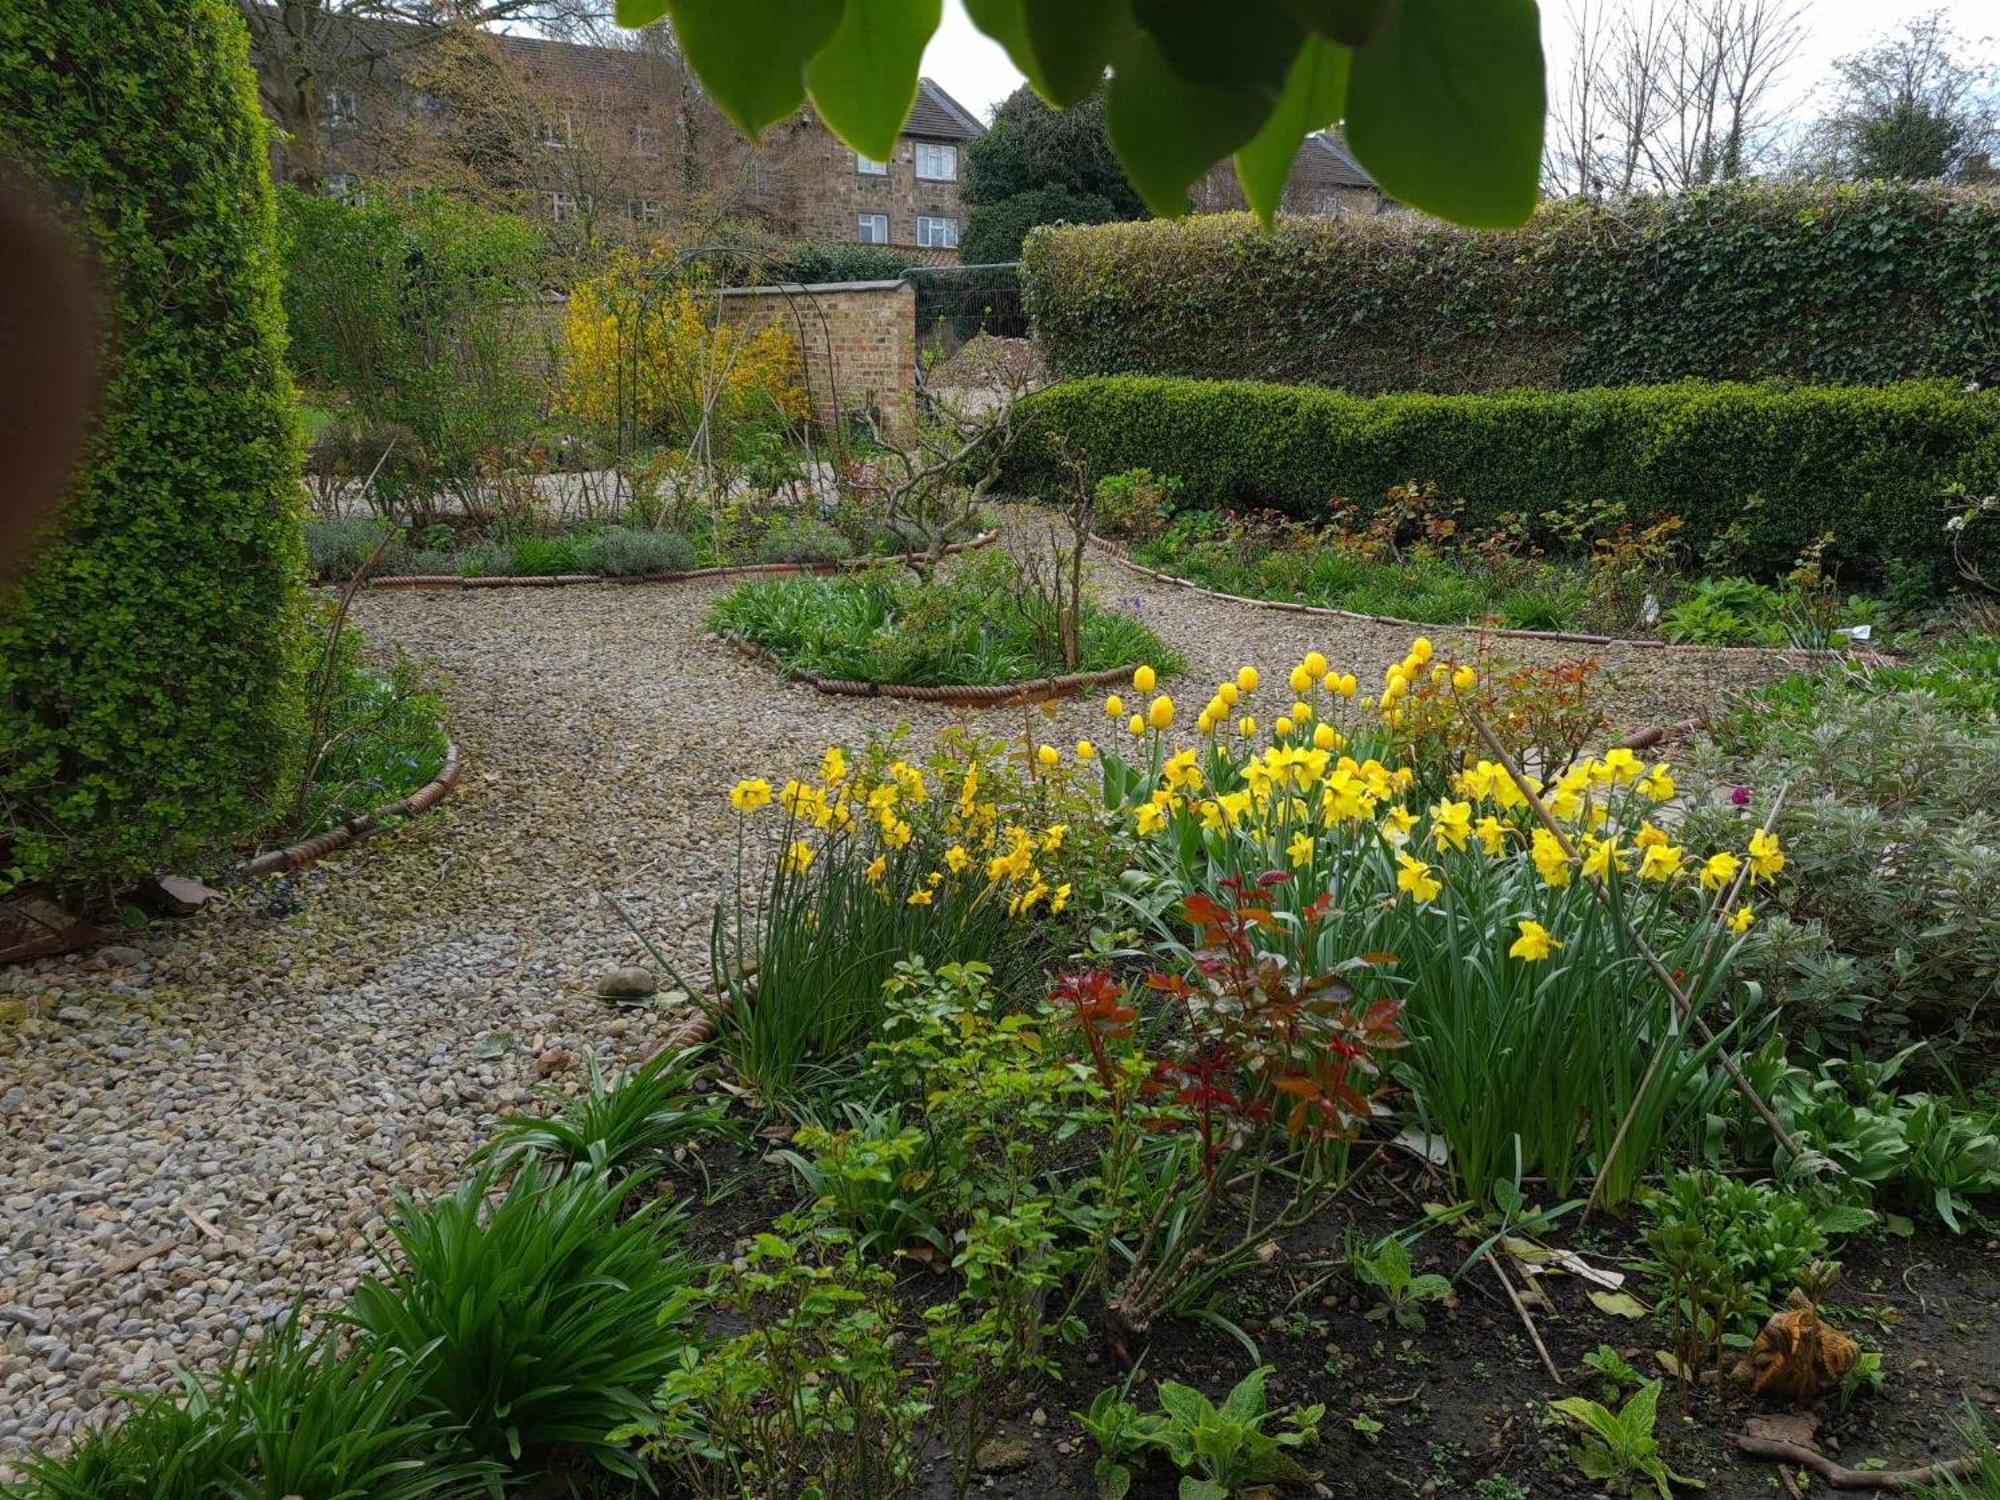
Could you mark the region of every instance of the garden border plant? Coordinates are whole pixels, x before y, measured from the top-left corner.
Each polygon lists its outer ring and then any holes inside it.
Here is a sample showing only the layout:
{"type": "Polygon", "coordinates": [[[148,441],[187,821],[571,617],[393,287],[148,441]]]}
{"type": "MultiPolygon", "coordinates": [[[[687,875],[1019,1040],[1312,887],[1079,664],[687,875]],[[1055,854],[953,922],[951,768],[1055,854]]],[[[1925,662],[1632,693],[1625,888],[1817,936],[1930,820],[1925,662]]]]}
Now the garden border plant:
{"type": "Polygon", "coordinates": [[[871,682],[828,677],[785,663],[782,657],[729,631],[721,636],[749,659],[771,663],[790,681],[802,683],[823,694],[833,696],[894,698],[910,701],[985,707],[1004,707],[1051,700],[1128,679],[1140,664],[1134,661],[1103,670],[1032,679],[1000,685],[918,685],[871,682]]]}
{"type": "Polygon", "coordinates": [[[1217,600],[1287,613],[1334,618],[1411,630],[1462,630],[1483,636],[1594,646],[1616,645],[1678,653],[1723,654],[1846,661],[1873,667],[1893,665],[1894,659],[1877,652],[1795,646],[1719,645],[1673,642],[1647,637],[1623,637],[1584,633],[1522,629],[1468,622],[1456,625],[1364,613],[1328,606],[1234,594],[1202,585],[1186,578],[1138,563],[1125,554],[1123,543],[1094,533],[1090,539],[1118,566],[1157,582],[1217,600]]]}

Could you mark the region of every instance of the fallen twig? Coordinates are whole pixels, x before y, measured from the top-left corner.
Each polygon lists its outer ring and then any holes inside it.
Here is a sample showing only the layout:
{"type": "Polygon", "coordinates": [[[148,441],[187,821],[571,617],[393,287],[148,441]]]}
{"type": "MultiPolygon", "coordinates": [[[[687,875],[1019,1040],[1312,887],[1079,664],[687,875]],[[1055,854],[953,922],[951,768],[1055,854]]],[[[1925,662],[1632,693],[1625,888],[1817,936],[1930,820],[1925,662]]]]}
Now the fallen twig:
{"type": "Polygon", "coordinates": [[[1742,1434],[1734,1439],[1737,1449],[1747,1455],[1805,1468],[1836,1490],[1890,1490],[1915,1488],[1948,1476],[1972,1472],[1977,1460],[1968,1457],[1902,1470],[1859,1470],[1846,1467],[1809,1448],[1775,1438],[1742,1434]]]}
{"type": "Polygon", "coordinates": [[[1559,1386],[1565,1383],[1550,1355],[1527,1308],[1489,1249],[1484,1258],[1500,1283],[1510,1303],[1525,1328],[1532,1343],[1551,1379],[1559,1386]]]}
{"type": "Polygon", "coordinates": [[[101,1274],[108,1276],[122,1275],[136,1269],[147,1261],[160,1257],[175,1248],[178,1242],[177,1237],[168,1236],[116,1259],[105,1262],[101,1274]]]}

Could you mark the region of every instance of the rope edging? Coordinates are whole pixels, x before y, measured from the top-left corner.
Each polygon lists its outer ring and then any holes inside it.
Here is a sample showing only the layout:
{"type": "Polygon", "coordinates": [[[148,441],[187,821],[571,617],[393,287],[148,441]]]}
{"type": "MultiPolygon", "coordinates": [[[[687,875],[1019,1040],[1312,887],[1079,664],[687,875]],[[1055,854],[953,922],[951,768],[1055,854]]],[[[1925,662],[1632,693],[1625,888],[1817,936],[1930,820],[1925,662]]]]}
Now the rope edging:
{"type": "Polygon", "coordinates": [[[766,662],[777,668],[787,680],[804,684],[825,695],[855,697],[875,697],[976,707],[1004,707],[1059,698],[1129,678],[1136,669],[1137,663],[1086,673],[1069,674],[1002,685],[949,685],[927,686],[876,683],[828,677],[786,664],[779,656],[730,630],[718,636],[747,658],[766,662]]]}
{"type": "Polygon", "coordinates": [[[445,759],[436,776],[413,792],[382,807],[354,817],[321,834],[277,850],[270,851],[240,864],[232,874],[239,879],[251,879],[278,873],[295,871],[384,830],[388,820],[414,817],[426,811],[446,796],[459,780],[462,764],[456,744],[447,738],[445,759]]]}

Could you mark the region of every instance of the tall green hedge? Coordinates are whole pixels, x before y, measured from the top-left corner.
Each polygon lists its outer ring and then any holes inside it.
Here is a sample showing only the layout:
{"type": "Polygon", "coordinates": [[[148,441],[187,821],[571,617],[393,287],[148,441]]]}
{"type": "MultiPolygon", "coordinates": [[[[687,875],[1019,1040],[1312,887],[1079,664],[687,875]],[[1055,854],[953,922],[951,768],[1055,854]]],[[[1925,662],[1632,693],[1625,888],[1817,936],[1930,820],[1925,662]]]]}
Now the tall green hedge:
{"type": "Polygon", "coordinates": [[[196,867],[264,824],[270,796],[295,773],[301,728],[303,571],[296,402],[285,368],[267,148],[242,20],[229,0],[39,0],[0,6],[0,151],[46,185],[96,262],[106,296],[105,376],[95,429],[68,504],[26,581],[0,604],[0,789],[7,817],[5,861],[18,879],[119,880],[152,870],[196,867]]]}
{"type": "Polygon", "coordinates": [[[1308,382],[1365,394],[1402,390],[1466,393],[1525,386],[1569,389],[1690,379],[1879,384],[1926,377],[1993,385],[2000,367],[2000,196],[1918,185],[1811,186],[1738,184],[1608,206],[1548,204],[1520,231],[1482,234],[1403,214],[1371,219],[1283,219],[1268,236],[1245,214],[1055,230],[1030,237],[1024,275],[1030,310],[1052,369],[1063,376],[1132,373],[1308,382]]]}
{"type": "Polygon", "coordinates": [[[1836,533],[1832,555],[1857,582],[1898,564],[1939,573],[1949,556],[1944,495],[1955,481],[1982,495],[2000,489],[2000,396],[1929,382],[1882,388],[1689,384],[1489,395],[1355,397],[1315,387],[1114,375],[1061,383],[1024,399],[1025,434],[1005,477],[1007,489],[1032,494],[1056,483],[1048,435],[1057,434],[1100,475],[1140,465],[1181,480],[1187,503],[1277,509],[1299,519],[1319,519],[1336,496],[1367,507],[1404,480],[1433,481],[1478,525],[1512,511],[1534,516],[1568,502],[1623,501],[1634,520],[1679,515],[1685,540],[1696,553],[1739,522],[1741,566],[1769,575],[1825,531],[1836,533]]]}

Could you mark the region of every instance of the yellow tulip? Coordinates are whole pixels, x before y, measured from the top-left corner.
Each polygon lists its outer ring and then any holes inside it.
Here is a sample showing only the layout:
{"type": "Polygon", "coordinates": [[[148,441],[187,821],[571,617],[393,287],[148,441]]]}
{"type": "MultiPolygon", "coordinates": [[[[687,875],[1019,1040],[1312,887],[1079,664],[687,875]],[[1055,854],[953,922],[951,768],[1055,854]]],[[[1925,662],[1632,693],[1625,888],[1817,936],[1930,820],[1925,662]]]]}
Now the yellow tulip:
{"type": "Polygon", "coordinates": [[[1240,669],[1236,675],[1236,685],[1242,693],[1250,693],[1256,691],[1259,684],[1260,678],[1257,668],[1247,665],[1240,669]]]}
{"type": "Polygon", "coordinates": [[[1149,706],[1147,712],[1147,722],[1155,731],[1164,731],[1170,728],[1174,721],[1174,706],[1170,696],[1161,693],[1149,706]]]}
{"type": "Polygon", "coordinates": [[[1148,694],[1154,691],[1157,683],[1157,673],[1151,665],[1140,665],[1133,674],[1132,685],[1140,694],[1148,694]]]}
{"type": "Polygon", "coordinates": [[[1121,697],[1115,693],[1110,695],[1105,699],[1104,708],[1107,716],[1115,720],[1124,714],[1125,707],[1121,697]]]}

